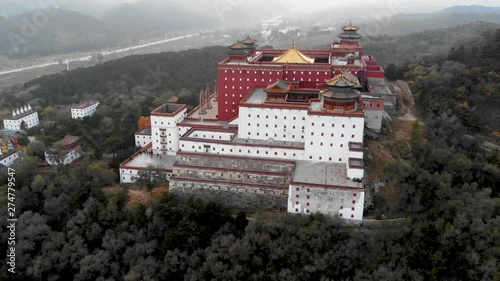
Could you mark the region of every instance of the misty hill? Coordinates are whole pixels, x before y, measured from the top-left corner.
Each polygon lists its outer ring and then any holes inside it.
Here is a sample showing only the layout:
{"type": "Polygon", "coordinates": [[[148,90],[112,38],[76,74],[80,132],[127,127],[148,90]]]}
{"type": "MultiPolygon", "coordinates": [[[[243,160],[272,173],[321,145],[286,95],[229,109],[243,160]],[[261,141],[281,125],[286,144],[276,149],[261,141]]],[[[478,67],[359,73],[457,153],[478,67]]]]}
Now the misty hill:
{"type": "Polygon", "coordinates": [[[487,22],[500,23],[500,8],[480,6],[455,6],[440,11],[431,13],[390,14],[386,7],[381,7],[374,12],[373,8],[363,7],[356,9],[341,8],[329,9],[303,17],[313,22],[320,22],[324,26],[333,26],[337,27],[343,25],[352,20],[353,24],[359,25],[361,33],[368,36],[406,34],[408,33],[441,28],[446,28],[476,22],[487,22]]]}
{"type": "Polygon", "coordinates": [[[390,63],[399,63],[416,59],[421,59],[432,60],[436,57],[446,55],[452,47],[474,40],[478,41],[483,40],[489,36],[495,29],[500,27],[500,24],[481,22],[473,23],[446,28],[435,29],[401,35],[383,35],[364,38],[362,43],[366,53],[373,54],[382,65],[386,65],[390,63]]]}
{"type": "Polygon", "coordinates": [[[500,7],[492,7],[476,5],[465,6],[461,5],[459,5],[455,6],[449,7],[437,12],[442,14],[445,13],[479,13],[483,14],[492,13],[500,13],[500,7]]]}
{"type": "Polygon", "coordinates": [[[37,11],[33,11],[7,18],[0,18],[0,55],[7,55],[11,57],[46,56],[46,55],[67,53],[102,48],[111,45],[116,45],[119,41],[119,36],[112,28],[95,18],[72,11],[60,10],[54,17],[50,17],[46,26],[39,28],[32,24],[33,14],[37,11]],[[34,35],[26,36],[22,33],[24,28],[34,35]],[[28,19],[31,24],[31,27],[25,28],[30,25],[24,22],[23,18],[28,19]],[[11,39],[13,33],[16,39],[11,39]]]}
{"type": "Polygon", "coordinates": [[[387,24],[384,23],[386,22],[378,23],[371,21],[360,25],[368,30],[367,35],[401,34],[441,28],[445,28],[476,22],[491,22],[496,23],[500,22],[500,13],[491,13],[487,14],[479,13],[435,13],[431,14],[410,14],[412,15],[401,14],[393,16],[387,24]],[[374,25],[377,28],[373,28],[374,25]]]}
{"type": "Polygon", "coordinates": [[[240,1],[215,1],[193,0],[186,2],[170,0],[161,1],[149,0],[145,0],[134,3],[123,4],[112,8],[104,13],[102,17],[103,21],[118,28],[120,27],[129,32],[135,32],[155,34],[159,31],[167,32],[172,31],[181,31],[193,29],[204,30],[223,27],[228,29],[245,28],[252,27],[260,24],[260,20],[268,18],[275,17],[277,13],[287,13],[287,7],[281,2],[271,0],[265,2],[262,0],[250,2],[240,1]],[[265,9],[263,9],[261,4],[265,4],[265,9]]]}
{"type": "Polygon", "coordinates": [[[1,4],[0,16],[5,16],[3,17],[11,16],[23,13],[29,10],[33,10],[40,7],[36,5],[36,2],[30,2],[20,3],[23,1],[15,0],[2,0],[0,6],[1,4]]]}
{"type": "Polygon", "coordinates": [[[142,2],[121,5],[113,8],[108,11],[103,15],[102,20],[107,23],[121,30],[125,33],[130,33],[134,35],[137,33],[145,33],[153,31],[182,31],[190,29],[195,29],[210,28],[215,26],[216,22],[214,18],[197,12],[194,10],[189,10],[178,5],[167,5],[163,2],[151,2],[146,5],[142,2]]]}

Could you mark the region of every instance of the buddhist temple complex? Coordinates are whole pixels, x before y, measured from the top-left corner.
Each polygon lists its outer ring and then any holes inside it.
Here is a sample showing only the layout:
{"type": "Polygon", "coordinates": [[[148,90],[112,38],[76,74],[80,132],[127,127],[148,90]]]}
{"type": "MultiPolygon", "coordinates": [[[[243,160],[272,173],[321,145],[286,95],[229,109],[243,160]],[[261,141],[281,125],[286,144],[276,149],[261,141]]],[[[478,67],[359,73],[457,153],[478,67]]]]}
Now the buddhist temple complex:
{"type": "Polygon", "coordinates": [[[259,49],[256,41],[248,37],[228,47],[228,58],[219,63],[217,80],[213,90],[208,87],[201,92],[199,106],[190,112],[182,104],[165,104],[151,112],[150,127],[142,129],[135,137],[140,150],[120,165],[121,183],[131,183],[137,179],[139,171],[149,166],[168,177],[171,191],[181,194],[205,195],[224,204],[268,208],[285,208],[291,213],[305,214],[320,213],[357,221],[363,219],[364,195],[363,177],[364,179],[363,146],[365,130],[380,131],[385,108],[396,105],[394,92],[386,80],[384,71],[372,56],[364,54],[357,27],[351,24],[343,26],[338,40],[325,49],[301,49],[294,42],[288,50],[259,49]]]}

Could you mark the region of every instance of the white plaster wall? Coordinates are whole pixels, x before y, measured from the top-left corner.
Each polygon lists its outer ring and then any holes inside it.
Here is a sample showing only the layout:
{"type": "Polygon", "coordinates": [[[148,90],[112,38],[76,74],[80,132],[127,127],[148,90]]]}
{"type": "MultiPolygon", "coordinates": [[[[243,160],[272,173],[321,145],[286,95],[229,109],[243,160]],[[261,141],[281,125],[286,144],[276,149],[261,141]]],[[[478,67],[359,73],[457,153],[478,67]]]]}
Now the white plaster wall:
{"type": "Polygon", "coordinates": [[[97,103],[95,104],[85,108],[79,109],[71,109],[71,114],[73,119],[81,119],[88,116],[92,116],[96,111],[97,106],[98,108],[99,103],[97,103]]]}
{"type": "Polygon", "coordinates": [[[347,173],[348,178],[353,179],[357,179],[355,178],[362,179],[364,176],[364,169],[350,169],[348,166],[347,173]]]}
{"type": "Polygon", "coordinates": [[[187,152],[206,152],[205,145],[209,145],[210,149],[209,153],[225,155],[252,157],[271,158],[289,160],[301,160],[305,151],[300,149],[282,148],[256,147],[240,145],[232,143],[222,144],[208,143],[201,141],[181,140],[180,144],[181,144],[180,150],[187,152]]]}
{"type": "Polygon", "coordinates": [[[364,124],[364,118],[354,117],[324,116],[322,115],[308,115],[305,136],[305,155],[304,160],[315,161],[341,163],[347,163],[349,156],[349,142],[363,142],[364,124]]]}
{"type": "Polygon", "coordinates": [[[0,165],[1,164],[7,167],[11,166],[13,164],[15,160],[19,159],[19,155],[17,152],[0,161],[0,165]]]}
{"type": "MultiPolygon", "coordinates": [[[[137,169],[121,168],[120,169],[120,183],[133,183],[135,182],[137,177],[138,177],[138,172],[141,170],[137,169]]],[[[172,175],[172,173],[168,172],[170,173],[166,173],[167,179],[168,181],[172,175]]]]}
{"type": "Polygon", "coordinates": [[[230,141],[234,135],[234,133],[223,132],[219,132],[205,131],[197,130],[191,134],[190,135],[191,138],[195,138],[213,140],[217,140],[230,141]]]}
{"type": "Polygon", "coordinates": [[[165,154],[174,155],[179,149],[179,141],[180,133],[177,124],[183,121],[187,111],[186,109],[171,117],[163,116],[159,116],[151,115],[151,124],[153,151],[156,154],[165,154]]]}
{"type": "Polygon", "coordinates": [[[18,131],[22,129],[20,127],[23,120],[26,124],[28,129],[39,125],[39,121],[38,114],[39,113],[35,112],[18,120],[13,120],[5,119],[4,122],[4,128],[8,130],[13,130],[18,131]]]}
{"type": "Polygon", "coordinates": [[[363,216],[364,200],[364,189],[354,190],[332,189],[314,187],[305,185],[290,185],[287,207],[288,212],[293,213],[307,214],[316,213],[320,213],[331,216],[337,215],[340,217],[347,219],[362,220],[363,216]]]}
{"type": "Polygon", "coordinates": [[[349,151],[349,158],[363,159],[364,155],[364,153],[359,151],[349,151]]]}
{"type": "Polygon", "coordinates": [[[140,147],[144,147],[151,143],[151,137],[152,136],[148,135],[135,134],[135,142],[136,146],[140,147]]]}
{"type": "Polygon", "coordinates": [[[304,142],[304,134],[307,117],[307,110],[296,110],[286,109],[266,108],[240,107],[239,112],[239,123],[238,134],[239,138],[266,140],[273,139],[283,141],[304,142]]]}
{"type": "MultiPolygon", "coordinates": [[[[67,153],[64,159],[62,164],[64,165],[69,164],[81,157],[80,152],[79,154],[78,148],[76,148],[67,153]]],[[[47,152],[45,152],[45,154],[46,162],[50,165],[58,165],[58,163],[51,160],[51,158],[47,152]]]]}
{"type": "Polygon", "coordinates": [[[381,131],[383,115],[383,111],[381,110],[365,110],[365,118],[366,126],[371,129],[376,131],[379,132],[381,131]]]}

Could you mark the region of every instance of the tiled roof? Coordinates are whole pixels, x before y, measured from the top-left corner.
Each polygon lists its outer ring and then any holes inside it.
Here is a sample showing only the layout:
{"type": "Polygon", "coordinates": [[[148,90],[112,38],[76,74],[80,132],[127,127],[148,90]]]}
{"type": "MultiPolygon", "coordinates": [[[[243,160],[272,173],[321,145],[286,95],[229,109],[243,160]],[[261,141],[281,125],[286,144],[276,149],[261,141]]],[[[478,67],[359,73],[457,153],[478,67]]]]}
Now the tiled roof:
{"type": "Polygon", "coordinates": [[[79,141],[79,137],[75,136],[67,135],[62,139],[54,143],[55,145],[60,146],[67,146],[72,144],[78,141],[79,141]]]}
{"type": "Polygon", "coordinates": [[[295,44],[292,44],[291,48],[285,52],[285,53],[278,57],[273,60],[273,62],[288,63],[314,63],[314,58],[311,58],[305,55],[298,50],[295,44]]]}

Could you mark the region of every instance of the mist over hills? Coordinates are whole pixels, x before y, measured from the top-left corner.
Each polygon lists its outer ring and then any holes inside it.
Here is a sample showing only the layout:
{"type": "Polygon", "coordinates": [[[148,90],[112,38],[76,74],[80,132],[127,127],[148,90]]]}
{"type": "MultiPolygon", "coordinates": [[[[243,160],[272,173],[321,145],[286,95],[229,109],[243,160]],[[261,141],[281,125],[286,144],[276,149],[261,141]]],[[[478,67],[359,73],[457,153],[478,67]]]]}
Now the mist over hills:
{"type": "Polygon", "coordinates": [[[492,13],[500,13],[500,7],[492,7],[477,5],[471,5],[467,6],[463,5],[459,5],[455,6],[449,7],[435,13],[441,13],[439,14],[446,13],[479,13],[483,14],[492,13]]]}
{"type": "Polygon", "coordinates": [[[113,45],[119,42],[119,35],[115,33],[113,28],[107,25],[101,21],[90,16],[71,11],[63,10],[59,10],[55,16],[47,20],[47,24],[39,27],[33,24],[33,16],[37,11],[32,11],[19,15],[6,18],[0,18],[0,54],[12,57],[42,56],[80,51],[100,48],[104,48],[109,45],[113,45]]]}
{"type": "Polygon", "coordinates": [[[500,8],[481,6],[454,6],[433,13],[393,14],[383,9],[372,9],[368,6],[361,7],[326,8],[320,12],[294,10],[293,6],[279,0],[249,2],[237,0],[227,1],[214,1],[192,0],[183,2],[171,0],[160,1],[152,0],[118,0],[114,2],[107,2],[102,0],[70,1],[61,7],[88,12],[92,16],[68,10],[59,10],[56,16],[50,17],[47,25],[37,31],[36,36],[19,44],[12,44],[9,34],[22,35],[22,28],[26,24],[24,19],[31,21],[35,12],[34,8],[41,8],[36,0],[27,0],[23,2],[10,0],[0,3],[0,55],[18,58],[33,56],[42,56],[105,48],[110,46],[134,44],[140,40],[171,35],[177,32],[214,30],[215,29],[247,31],[251,30],[258,32],[261,20],[283,15],[285,19],[285,25],[299,26],[303,31],[318,24],[324,27],[338,27],[350,21],[360,26],[363,37],[386,35],[396,35],[455,26],[478,21],[500,23],[500,8]],[[8,14],[24,9],[30,11],[13,16],[8,14]],[[5,18],[2,13],[9,16],[5,18]]]}

